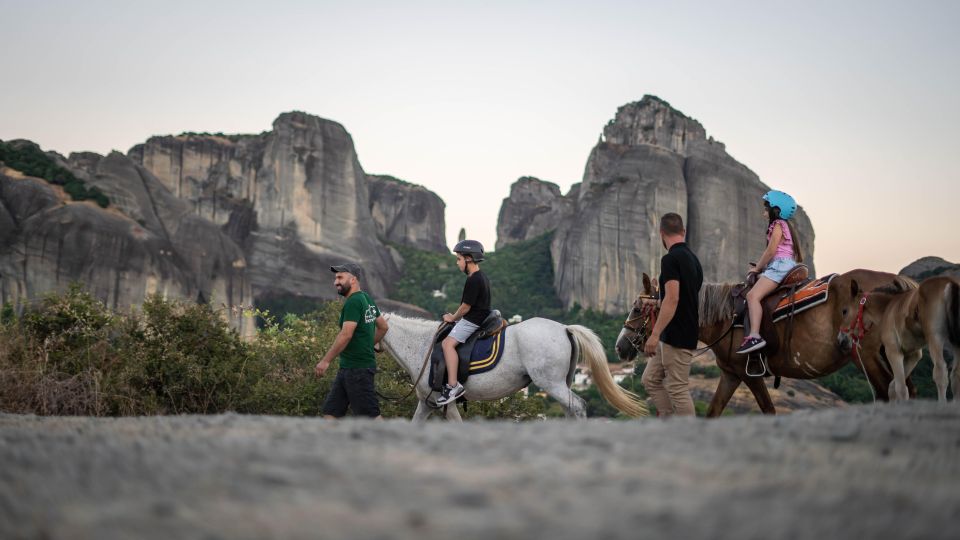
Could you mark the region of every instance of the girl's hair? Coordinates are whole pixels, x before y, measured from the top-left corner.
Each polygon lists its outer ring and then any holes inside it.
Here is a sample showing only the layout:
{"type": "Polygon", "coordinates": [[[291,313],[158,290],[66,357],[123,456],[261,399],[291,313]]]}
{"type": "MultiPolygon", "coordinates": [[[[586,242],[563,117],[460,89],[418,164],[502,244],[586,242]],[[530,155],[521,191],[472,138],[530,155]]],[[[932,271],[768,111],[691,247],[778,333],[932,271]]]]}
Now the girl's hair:
{"type": "MultiPolygon", "coordinates": [[[[792,221],[788,220],[784,220],[786,223],[792,240],[795,262],[803,262],[803,259],[800,240],[793,225],[792,221]]],[[[769,223],[772,223],[780,218],[780,211],[779,207],[771,207],[767,201],[763,201],[767,211],[769,223]]]]}

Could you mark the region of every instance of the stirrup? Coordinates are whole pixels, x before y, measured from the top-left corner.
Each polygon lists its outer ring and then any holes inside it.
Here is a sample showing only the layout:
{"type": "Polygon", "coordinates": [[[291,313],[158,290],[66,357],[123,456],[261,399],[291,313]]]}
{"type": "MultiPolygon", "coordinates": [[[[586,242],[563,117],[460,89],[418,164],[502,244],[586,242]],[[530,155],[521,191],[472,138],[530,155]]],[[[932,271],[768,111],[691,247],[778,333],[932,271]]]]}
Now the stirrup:
{"type": "Polygon", "coordinates": [[[752,353],[748,353],[745,368],[745,372],[747,376],[754,377],[765,377],[769,371],[766,359],[762,352],[757,352],[756,354],[752,353]],[[760,371],[751,373],[750,368],[751,360],[756,359],[760,366],[760,371]]]}

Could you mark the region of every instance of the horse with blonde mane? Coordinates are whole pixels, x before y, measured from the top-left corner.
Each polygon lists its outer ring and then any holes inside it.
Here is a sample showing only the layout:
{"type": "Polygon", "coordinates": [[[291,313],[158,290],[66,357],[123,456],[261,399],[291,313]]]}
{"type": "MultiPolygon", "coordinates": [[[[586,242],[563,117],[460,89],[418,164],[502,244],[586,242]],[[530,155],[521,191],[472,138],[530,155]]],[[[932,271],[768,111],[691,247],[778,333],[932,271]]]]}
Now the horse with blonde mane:
{"type": "MultiPolygon", "coordinates": [[[[906,400],[909,396],[907,382],[911,373],[921,359],[923,346],[927,346],[934,366],[933,377],[937,387],[939,401],[946,401],[949,378],[944,353],[945,347],[950,347],[954,358],[952,385],[955,401],[960,390],[960,372],[957,368],[958,361],[957,354],[960,349],[960,282],[952,278],[940,276],[927,279],[919,284],[905,278],[900,282],[870,291],[858,289],[856,294],[850,301],[844,323],[849,327],[855,319],[861,320],[864,327],[871,327],[880,337],[893,374],[888,393],[893,400],[906,400]]],[[[854,341],[848,331],[838,334],[838,345],[844,350],[851,350],[854,341]]]]}
{"type": "MultiPolygon", "coordinates": [[[[616,384],[609,370],[603,346],[596,334],[588,328],[577,325],[568,326],[544,318],[533,318],[507,327],[503,355],[498,365],[490,371],[471,375],[465,384],[465,399],[472,401],[486,401],[504,398],[514,394],[532,382],[560,404],[568,417],[585,418],[586,408],[584,401],[570,389],[576,367],[580,361],[586,361],[594,381],[603,397],[618,410],[632,417],[648,416],[646,404],[637,396],[616,384]]],[[[415,389],[419,402],[413,417],[414,422],[425,421],[435,409],[427,402],[431,392],[427,379],[421,375],[426,366],[438,326],[437,321],[405,317],[395,314],[386,314],[390,327],[382,341],[386,348],[415,381],[415,389]]],[[[446,408],[447,419],[461,420],[456,405],[446,408]]]]}
{"type": "MultiPolygon", "coordinates": [[[[860,286],[878,287],[891,284],[901,278],[893,274],[864,270],[854,270],[834,277],[830,283],[827,301],[794,316],[789,337],[786,324],[776,324],[775,329],[783,346],[773,355],[765,356],[766,368],[771,375],[789,378],[814,379],[833,373],[852,360],[864,371],[877,396],[885,400],[892,375],[881,357],[879,336],[870,332],[861,340],[856,350],[840,350],[836,338],[850,307],[849,299],[858,295],[860,286]]],[[[743,328],[733,327],[734,311],[733,290],[737,283],[704,283],[699,294],[699,340],[711,345],[721,372],[720,380],[707,412],[708,417],[719,416],[741,383],[748,385],[763,414],[775,414],[776,410],[763,377],[747,374],[748,355],[738,355],[733,352],[744,336],[743,328]]],[[[636,356],[653,324],[649,322],[656,313],[656,291],[648,276],[644,275],[644,290],[633,307],[617,341],[616,350],[622,360],[630,360],[636,356]]]]}

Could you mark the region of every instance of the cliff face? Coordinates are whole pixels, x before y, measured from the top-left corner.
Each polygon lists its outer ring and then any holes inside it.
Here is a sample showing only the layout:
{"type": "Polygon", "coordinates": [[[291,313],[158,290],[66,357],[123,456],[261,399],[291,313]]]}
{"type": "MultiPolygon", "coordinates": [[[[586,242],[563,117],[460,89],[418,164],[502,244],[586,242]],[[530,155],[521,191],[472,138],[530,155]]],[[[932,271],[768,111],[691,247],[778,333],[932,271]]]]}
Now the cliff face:
{"type": "MultiPolygon", "coordinates": [[[[367,272],[364,288],[383,296],[399,272],[388,250],[377,239],[377,228],[372,217],[367,177],[360,165],[350,136],[339,123],[296,112],[279,115],[271,131],[260,135],[241,136],[191,135],[172,137],[156,137],[131,149],[128,155],[158,177],[170,191],[189,204],[194,214],[223,226],[246,251],[254,294],[285,293],[331,299],[335,294],[328,275],[330,265],[347,259],[359,261],[367,272]]],[[[402,220],[401,212],[394,212],[394,227],[402,220]]]]}
{"type": "Polygon", "coordinates": [[[423,250],[448,253],[445,236],[445,204],[439,196],[423,187],[416,185],[385,175],[367,175],[367,182],[369,192],[370,212],[379,237],[391,242],[412,246],[423,250]]]}
{"type": "MultiPolygon", "coordinates": [[[[559,225],[573,210],[573,199],[571,195],[563,196],[558,185],[530,177],[522,177],[512,185],[509,197],[503,200],[497,222],[497,249],[509,244],[531,239],[556,229],[559,225]]],[[[578,184],[574,189],[580,189],[578,184]]]]}
{"type": "Polygon", "coordinates": [[[111,198],[111,206],[105,209],[88,202],[72,202],[62,190],[41,179],[29,177],[8,167],[0,168],[0,301],[18,304],[48,292],[64,290],[71,282],[80,282],[94,295],[116,310],[139,305],[148,294],[159,293],[167,297],[214,302],[225,305],[230,322],[245,336],[255,331],[252,319],[243,315],[243,308],[252,302],[252,294],[242,250],[214,224],[191,214],[189,206],[168,193],[156,178],[121,154],[114,153],[106,157],[90,154],[74,154],[69,162],[58,156],[53,157],[88,183],[99,188],[111,198]]]}
{"type": "MultiPolygon", "coordinates": [[[[610,313],[621,313],[628,309],[639,289],[643,272],[656,276],[664,250],[658,232],[660,215],[673,211],[684,217],[688,242],[700,259],[706,281],[740,281],[749,262],[759,257],[765,246],[766,222],[761,197],[769,188],[754,173],[727,154],[723,144],[707,137],[704,127],[658,98],[646,95],[641,101],[622,106],[604,129],[604,137],[589,154],[581,186],[565,197],[559,197],[559,190],[534,180],[518,181],[502,206],[498,228],[498,247],[555,229],[552,252],[557,292],[568,309],[575,304],[610,313]]],[[[802,243],[807,264],[812,266],[814,234],[810,220],[801,207],[793,221],[802,243]]]]}
{"type": "Polygon", "coordinates": [[[111,200],[108,208],[71,200],[60,187],[0,164],[0,301],[18,304],[77,281],[116,309],[136,305],[149,293],[227,305],[233,325],[246,335],[254,331],[252,319],[244,317],[242,308],[252,305],[256,297],[276,295],[335,298],[329,266],[350,259],[365,267],[364,289],[385,298],[403,260],[383,244],[379,238],[444,252],[444,202],[428,190],[385,177],[368,177],[361,167],[350,135],[340,124],[296,111],[278,116],[271,131],[255,135],[185,135],[153,138],[123,154],[74,153],[68,159],[50,152],[46,156],[90,186],[98,188],[111,200]]]}

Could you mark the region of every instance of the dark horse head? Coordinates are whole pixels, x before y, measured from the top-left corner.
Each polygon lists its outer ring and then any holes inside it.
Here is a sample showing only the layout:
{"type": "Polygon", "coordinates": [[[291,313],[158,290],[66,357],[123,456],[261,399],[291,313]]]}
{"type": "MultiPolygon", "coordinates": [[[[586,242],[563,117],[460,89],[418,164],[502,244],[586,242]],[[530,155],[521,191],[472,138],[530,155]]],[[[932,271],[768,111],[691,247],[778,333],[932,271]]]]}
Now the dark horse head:
{"type": "Polygon", "coordinates": [[[616,342],[615,348],[619,358],[623,361],[633,360],[642,349],[654,326],[659,308],[659,301],[656,288],[648,275],[644,272],[643,277],[644,292],[638,296],[629,312],[616,342]]]}

